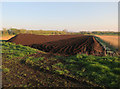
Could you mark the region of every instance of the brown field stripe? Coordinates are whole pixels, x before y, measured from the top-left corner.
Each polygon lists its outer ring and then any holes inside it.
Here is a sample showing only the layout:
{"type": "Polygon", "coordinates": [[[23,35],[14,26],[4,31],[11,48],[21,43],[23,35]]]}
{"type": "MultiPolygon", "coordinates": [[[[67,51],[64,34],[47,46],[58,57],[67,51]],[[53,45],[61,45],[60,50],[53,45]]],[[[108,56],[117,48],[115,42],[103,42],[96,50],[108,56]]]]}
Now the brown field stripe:
{"type": "Polygon", "coordinates": [[[76,49],[73,50],[75,51],[79,49],[88,42],[89,39],[86,39],[84,43],[83,41],[83,44],[79,45],[80,46],[76,49]]]}

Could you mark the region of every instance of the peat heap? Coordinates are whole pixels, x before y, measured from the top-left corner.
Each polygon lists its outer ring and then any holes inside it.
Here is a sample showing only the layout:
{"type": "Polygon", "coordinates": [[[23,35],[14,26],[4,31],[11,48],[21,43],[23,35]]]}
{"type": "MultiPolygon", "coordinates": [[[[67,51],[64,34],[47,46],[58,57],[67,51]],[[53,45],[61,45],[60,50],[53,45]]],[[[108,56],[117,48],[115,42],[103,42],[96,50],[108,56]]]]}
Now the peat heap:
{"type": "Polygon", "coordinates": [[[90,55],[100,56],[104,56],[105,54],[104,48],[97,42],[93,36],[82,36],[78,37],[72,38],[62,40],[49,42],[41,44],[34,44],[30,46],[33,48],[34,48],[47,52],[59,54],[67,56],[71,55],[75,55],[79,53],[80,54],[84,53],[90,55]]]}
{"type": "Polygon", "coordinates": [[[20,34],[8,40],[7,42],[12,42],[18,44],[20,44],[32,47],[33,48],[35,48],[46,52],[58,54],[67,56],[71,55],[75,55],[79,53],[79,54],[84,53],[90,55],[104,56],[105,55],[105,51],[103,47],[99,44],[93,36],[85,35],[42,35],[26,34],[20,34]]]}
{"type": "Polygon", "coordinates": [[[60,40],[65,39],[77,37],[81,36],[83,35],[42,35],[28,34],[19,34],[15,36],[8,40],[6,41],[9,42],[10,42],[23,45],[28,46],[34,44],[39,44],[48,42],[60,40]]]}

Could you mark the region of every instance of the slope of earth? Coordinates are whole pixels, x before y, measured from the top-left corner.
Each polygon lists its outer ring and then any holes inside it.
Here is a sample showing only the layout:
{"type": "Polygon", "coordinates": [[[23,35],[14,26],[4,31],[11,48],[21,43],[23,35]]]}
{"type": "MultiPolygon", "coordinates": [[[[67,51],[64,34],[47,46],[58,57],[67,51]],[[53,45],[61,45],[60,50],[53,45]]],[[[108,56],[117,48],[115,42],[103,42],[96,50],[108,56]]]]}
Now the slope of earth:
{"type": "Polygon", "coordinates": [[[64,55],[69,55],[67,56],[72,55],[76,55],[78,52],[79,54],[84,53],[90,55],[104,56],[105,54],[104,48],[99,44],[93,36],[78,36],[80,37],[71,38],[62,40],[49,42],[41,44],[34,44],[30,46],[33,48],[35,48],[43,51],[52,53],[56,53],[64,55]]]}
{"type": "Polygon", "coordinates": [[[61,61],[53,58],[54,55],[43,53],[45,52],[41,52],[35,49],[29,48],[31,47],[26,47],[21,45],[17,45],[10,43],[3,42],[2,45],[3,48],[2,55],[3,58],[1,59],[3,60],[2,67],[3,72],[2,81],[2,85],[4,88],[11,87],[93,87],[98,85],[94,84],[88,82],[82,78],[78,78],[78,79],[73,76],[69,76],[71,75],[66,72],[69,72],[63,68],[64,72],[58,71],[61,68],[57,68],[57,66],[53,65],[60,62],[61,61]],[[29,53],[27,55],[25,51],[29,51],[29,53]],[[22,55],[18,54],[20,53],[24,55],[22,55]],[[65,71],[66,73],[64,73],[65,71]]]}
{"type": "Polygon", "coordinates": [[[18,44],[20,44],[28,46],[35,48],[36,48],[43,51],[48,52],[56,53],[64,55],[74,55],[78,53],[85,53],[89,55],[93,55],[104,56],[105,54],[104,48],[97,42],[93,36],[85,35],[48,35],[44,36],[46,35],[42,35],[26,34],[19,34],[12,38],[7,41],[8,42],[12,42],[18,44]]]}
{"type": "Polygon", "coordinates": [[[38,50],[36,49],[31,48],[27,46],[18,45],[8,42],[2,42],[2,52],[3,62],[2,66],[3,76],[3,82],[2,80],[3,87],[58,87],[71,87],[86,88],[90,88],[99,87],[99,89],[103,87],[105,87],[109,89],[116,88],[114,89],[119,89],[120,85],[119,87],[120,79],[119,81],[120,76],[120,57],[118,56],[114,57],[106,56],[101,57],[97,56],[83,54],[79,54],[72,56],[67,56],[69,57],[55,55],[50,53],[46,53],[38,50]]]}
{"type": "Polygon", "coordinates": [[[52,87],[58,86],[61,87],[85,87],[92,86],[92,85],[85,82],[81,82],[77,80],[73,79],[75,78],[70,79],[66,77],[64,77],[56,73],[54,73],[41,69],[35,69],[35,67],[31,67],[25,64],[21,64],[20,62],[15,59],[7,60],[4,58],[3,59],[3,65],[4,71],[2,75],[3,75],[2,77],[2,81],[3,87],[49,87],[47,86],[52,87]]]}
{"type": "Polygon", "coordinates": [[[19,34],[15,36],[8,40],[7,42],[12,42],[18,44],[26,45],[39,44],[48,42],[53,41],[55,41],[65,39],[76,37],[82,36],[80,35],[42,35],[28,34],[19,34]]]}

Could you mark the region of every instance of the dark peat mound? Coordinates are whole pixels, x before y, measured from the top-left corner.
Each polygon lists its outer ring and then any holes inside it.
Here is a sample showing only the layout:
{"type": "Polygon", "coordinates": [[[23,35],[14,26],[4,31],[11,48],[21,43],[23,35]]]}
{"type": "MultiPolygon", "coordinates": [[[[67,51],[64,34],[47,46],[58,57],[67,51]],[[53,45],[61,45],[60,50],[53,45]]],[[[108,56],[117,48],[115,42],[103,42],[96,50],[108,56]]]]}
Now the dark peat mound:
{"type": "Polygon", "coordinates": [[[42,35],[26,34],[19,34],[12,38],[7,41],[8,42],[12,42],[17,44],[21,44],[26,46],[30,46],[30,47],[38,49],[46,52],[58,54],[67,56],[79,54],[86,53],[84,54],[99,56],[103,56],[105,55],[105,51],[104,49],[94,37],[95,36],[85,35],[42,35]]]}

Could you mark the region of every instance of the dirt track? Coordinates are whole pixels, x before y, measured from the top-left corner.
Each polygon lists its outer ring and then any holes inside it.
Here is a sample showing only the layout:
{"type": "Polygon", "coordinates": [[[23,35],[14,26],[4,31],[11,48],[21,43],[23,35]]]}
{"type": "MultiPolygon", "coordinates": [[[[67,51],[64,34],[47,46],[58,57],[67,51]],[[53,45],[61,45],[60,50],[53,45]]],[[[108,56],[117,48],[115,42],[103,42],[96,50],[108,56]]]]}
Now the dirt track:
{"type": "Polygon", "coordinates": [[[12,42],[18,44],[20,44],[28,46],[39,49],[40,50],[47,52],[53,53],[60,54],[68,56],[70,55],[74,55],[78,53],[85,53],[89,55],[96,55],[101,56],[105,55],[104,52],[104,50],[102,46],[97,42],[93,36],[85,35],[48,35],[50,36],[41,35],[25,34],[20,34],[8,40],[8,42],[12,42]]]}

